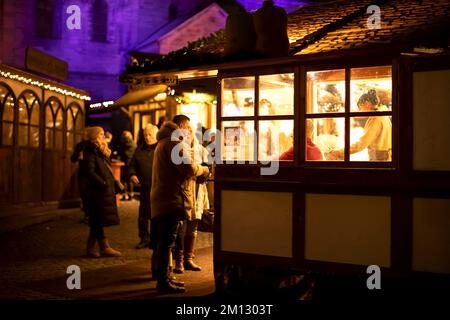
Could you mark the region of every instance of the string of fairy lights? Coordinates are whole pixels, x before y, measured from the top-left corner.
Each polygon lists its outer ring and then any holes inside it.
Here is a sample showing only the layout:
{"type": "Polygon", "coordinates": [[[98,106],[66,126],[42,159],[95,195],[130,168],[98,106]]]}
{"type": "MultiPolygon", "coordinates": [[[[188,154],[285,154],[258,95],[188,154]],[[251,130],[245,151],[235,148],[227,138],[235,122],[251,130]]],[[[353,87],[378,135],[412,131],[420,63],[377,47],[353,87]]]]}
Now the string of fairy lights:
{"type": "Polygon", "coordinates": [[[30,78],[25,77],[17,74],[14,74],[8,71],[4,71],[0,70],[0,74],[2,77],[14,80],[41,88],[68,96],[74,97],[78,99],[89,101],[92,99],[86,95],[82,95],[78,93],[45,83],[41,81],[30,78]]]}

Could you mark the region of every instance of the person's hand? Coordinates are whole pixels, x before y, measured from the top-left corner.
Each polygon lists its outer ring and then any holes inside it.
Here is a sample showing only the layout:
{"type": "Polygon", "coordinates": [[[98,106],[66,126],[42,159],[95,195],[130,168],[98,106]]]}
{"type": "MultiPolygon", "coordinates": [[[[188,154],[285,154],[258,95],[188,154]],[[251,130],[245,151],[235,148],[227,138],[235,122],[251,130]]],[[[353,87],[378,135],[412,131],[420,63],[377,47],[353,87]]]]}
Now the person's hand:
{"type": "Polygon", "coordinates": [[[136,175],[132,175],[130,179],[132,183],[136,185],[140,185],[140,182],[137,176],[136,175]]]}
{"type": "Polygon", "coordinates": [[[206,166],[204,166],[204,171],[203,175],[207,177],[207,175],[208,177],[210,172],[208,167],[206,166]]]}
{"type": "Polygon", "coordinates": [[[84,155],[83,157],[83,152],[82,150],[79,154],[78,160],[83,160],[83,159],[84,155]]]}
{"type": "Polygon", "coordinates": [[[344,158],[344,150],[333,150],[329,152],[326,155],[327,160],[340,160],[344,158]]]}

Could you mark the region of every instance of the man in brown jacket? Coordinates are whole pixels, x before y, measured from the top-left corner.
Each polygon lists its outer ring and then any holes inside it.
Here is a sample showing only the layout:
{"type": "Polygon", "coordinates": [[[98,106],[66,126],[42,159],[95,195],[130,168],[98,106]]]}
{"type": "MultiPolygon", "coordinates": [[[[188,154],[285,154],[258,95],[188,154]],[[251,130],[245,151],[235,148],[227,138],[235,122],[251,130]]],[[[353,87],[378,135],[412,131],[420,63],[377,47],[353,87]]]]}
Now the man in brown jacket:
{"type": "Polygon", "coordinates": [[[192,184],[190,183],[193,177],[210,174],[208,168],[195,163],[191,157],[190,144],[184,141],[189,135],[186,130],[190,125],[190,119],[184,115],[176,115],[172,121],[164,123],[157,135],[158,143],[154,155],[152,175],[151,204],[151,211],[152,223],[156,223],[157,240],[156,263],[157,288],[160,292],[171,293],[184,292],[183,284],[173,280],[169,266],[169,260],[171,249],[175,244],[178,229],[181,221],[189,217],[194,209],[192,184]]]}

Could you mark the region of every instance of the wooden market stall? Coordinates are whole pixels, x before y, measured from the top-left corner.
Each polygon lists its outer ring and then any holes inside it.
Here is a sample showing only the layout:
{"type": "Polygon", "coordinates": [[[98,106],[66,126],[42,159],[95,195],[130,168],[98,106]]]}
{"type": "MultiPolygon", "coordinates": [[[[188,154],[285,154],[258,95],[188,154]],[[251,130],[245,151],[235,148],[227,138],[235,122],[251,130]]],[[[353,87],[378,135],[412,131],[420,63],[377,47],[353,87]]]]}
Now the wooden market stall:
{"type": "MultiPolygon", "coordinates": [[[[217,73],[217,128],[220,132],[216,141],[214,189],[215,225],[214,242],[214,266],[217,291],[225,291],[280,272],[365,275],[368,265],[380,266],[383,275],[407,277],[419,274],[427,276],[437,275],[448,280],[450,272],[450,134],[450,112],[448,94],[450,80],[449,27],[450,1],[362,1],[338,2],[306,6],[289,15],[288,25],[291,47],[290,57],[229,62],[211,58],[207,44],[192,50],[191,55],[206,55],[206,59],[197,58],[192,66],[179,67],[185,60],[176,61],[177,51],[159,64],[159,71],[145,66],[128,72],[127,79],[193,74],[200,72],[217,73]],[[380,5],[385,21],[379,29],[368,28],[366,11],[369,4],[380,5]],[[376,135],[384,136],[376,147],[361,142],[366,134],[368,123],[378,123],[376,135]],[[378,99],[374,109],[359,109],[360,97],[374,91],[378,99]]],[[[216,48],[220,42],[215,38],[211,45],[216,48]]],[[[185,57],[187,50],[180,50],[179,55],[185,57]]]]}
{"type": "Polygon", "coordinates": [[[75,144],[81,140],[84,126],[85,100],[90,99],[87,92],[5,65],[0,64],[0,131],[2,132],[0,144],[0,184],[2,188],[0,195],[0,206],[4,215],[15,209],[49,206],[56,207],[68,202],[75,201],[79,199],[76,175],[77,164],[73,164],[70,159],[75,144]]]}

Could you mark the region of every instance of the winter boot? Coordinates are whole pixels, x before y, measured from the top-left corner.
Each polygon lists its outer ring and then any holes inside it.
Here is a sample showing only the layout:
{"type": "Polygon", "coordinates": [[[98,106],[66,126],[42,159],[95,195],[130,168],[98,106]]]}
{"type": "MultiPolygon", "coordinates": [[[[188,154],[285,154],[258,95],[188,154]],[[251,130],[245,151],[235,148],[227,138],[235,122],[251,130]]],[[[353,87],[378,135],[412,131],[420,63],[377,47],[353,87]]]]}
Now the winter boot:
{"type": "Polygon", "coordinates": [[[119,257],[122,255],[121,252],[118,251],[112,248],[109,243],[108,239],[104,238],[104,239],[99,240],[100,250],[100,252],[102,256],[113,257],[119,257]]]}
{"type": "Polygon", "coordinates": [[[97,240],[91,237],[89,237],[87,243],[87,257],[92,258],[100,258],[100,254],[95,250],[97,240]]]}
{"type": "Polygon", "coordinates": [[[184,272],[183,259],[183,250],[175,250],[175,267],[173,270],[174,273],[176,273],[180,274],[184,272]]]}
{"type": "Polygon", "coordinates": [[[186,270],[195,271],[201,271],[201,267],[194,263],[193,259],[194,255],[195,239],[196,241],[197,234],[195,233],[196,234],[185,235],[184,241],[185,245],[184,267],[186,270]]]}

